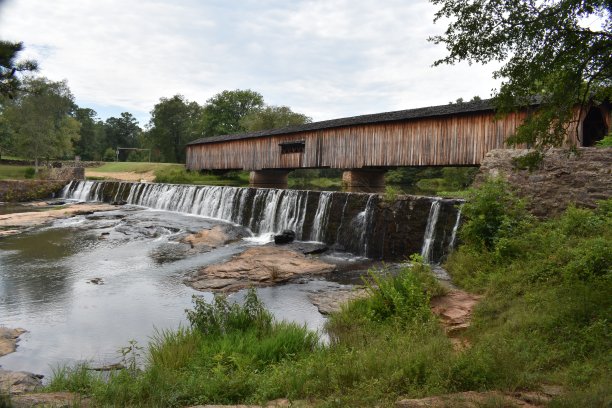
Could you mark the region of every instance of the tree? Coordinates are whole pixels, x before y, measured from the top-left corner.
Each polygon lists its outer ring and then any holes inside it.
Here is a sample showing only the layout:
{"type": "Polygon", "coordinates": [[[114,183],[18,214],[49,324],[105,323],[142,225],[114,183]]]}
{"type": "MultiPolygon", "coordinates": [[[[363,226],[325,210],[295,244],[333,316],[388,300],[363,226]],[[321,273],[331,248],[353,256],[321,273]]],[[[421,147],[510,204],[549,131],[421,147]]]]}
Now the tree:
{"type": "Polygon", "coordinates": [[[83,160],[100,160],[102,156],[103,145],[105,140],[105,132],[104,123],[97,118],[97,113],[93,109],[85,108],[77,108],[75,112],[75,119],[79,121],[80,125],[80,138],[75,147],[75,154],[80,155],[83,160]]]}
{"type": "Polygon", "coordinates": [[[122,112],[119,118],[115,117],[111,117],[106,120],[104,126],[106,137],[105,147],[117,148],[118,147],[137,147],[139,135],[142,131],[139,126],[137,119],[129,112],[122,112]]]}
{"type": "Polygon", "coordinates": [[[441,6],[435,17],[435,21],[448,18],[450,22],[444,34],[429,39],[437,44],[445,44],[449,54],[433,64],[451,64],[461,61],[485,63],[496,61],[504,64],[494,73],[494,77],[504,79],[495,98],[498,110],[503,113],[518,109],[534,108],[524,123],[509,142],[513,144],[526,143],[538,149],[562,144],[566,134],[576,134],[578,122],[574,110],[577,104],[582,111],[592,102],[598,103],[610,99],[612,92],[612,5],[609,0],[430,0],[433,4],[441,6]]]}
{"type": "Polygon", "coordinates": [[[294,112],[288,106],[267,106],[264,108],[252,111],[242,118],[240,124],[247,131],[257,131],[281,128],[313,122],[312,119],[306,115],[294,112]]]}
{"type": "Polygon", "coordinates": [[[159,151],[161,161],[170,162],[185,162],[185,145],[190,141],[197,139],[200,135],[197,128],[202,116],[202,107],[195,102],[187,101],[183,95],[176,95],[171,98],[161,98],[159,103],[155,105],[151,113],[151,117],[147,137],[150,142],[152,147],[159,151]]]}
{"type": "Polygon", "coordinates": [[[206,137],[221,135],[232,134],[247,131],[241,123],[242,118],[254,111],[263,108],[264,104],[262,95],[252,90],[238,90],[230,91],[226,90],[210,98],[207,102],[204,108],[201,124],[202,134],[206,137]]]}
{"type": "Polygon", "coordinates": [[[14,146],[20,155],[34,159],[37,172],[40,158],[65,157],[73,153],[73,143],[79,139],[79,132],[80,124],[72,115],[75,108],[72,95],[65,81],[54,82],[44,78],[29,78],[24,81],[24,90],[16,95],[14,99],[5,109],[3,113],[15,136],[14,146]]]}
{"type": "Polygon", "coordinates": [[[14,98],[21,84],[21,82],[17,74],[20,73],[30,71],[34,71],[38,68],[36,62],[29,60],[17,62],[17,54],[23,50],[23,43],[20,42],[16,43],[0,40],[0,96],[6,96],[10,98],[14,98]]]}

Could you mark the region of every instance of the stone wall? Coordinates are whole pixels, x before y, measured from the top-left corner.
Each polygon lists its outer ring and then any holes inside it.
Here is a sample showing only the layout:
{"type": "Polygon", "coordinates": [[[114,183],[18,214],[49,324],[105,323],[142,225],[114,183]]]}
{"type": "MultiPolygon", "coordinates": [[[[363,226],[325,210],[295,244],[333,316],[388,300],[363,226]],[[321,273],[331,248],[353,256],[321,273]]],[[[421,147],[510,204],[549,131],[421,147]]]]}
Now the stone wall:
{"type": "Polygon", "coordinates": [[[0,202],[10,202],[29,201],[38,199],[42,199],[54,197],[59,194],[66,183],[62,181],[27,180],[26,180],[0,180],[0,202]]]}
{"type": "Polygon", "coordinates": [[[82,167],[60,167],[58,168],[45,168],[40,171],[40,177],[46,180],[60,180],[64,181],[73,180],[85,180],[85,169],[82,167]]]}
{"type": "Polygon", "coordinates": [[[546,153],[542,162],[538,169],[532,171],[515,169],[513,159],[523,155],[529,151],[521,149],[492,150],[485,156],[476,179],[476,184],[483,181],[487,176],[500,176],[506,179],[516,190],[521,197],[527,198],[529,210],[539,217],[553,216],[563,211],[572,203],[580,207],[595,207],[597,201],[612,198],[612,148],[579,148],[574,153],[564,149],[552,149],[546,153]]]}

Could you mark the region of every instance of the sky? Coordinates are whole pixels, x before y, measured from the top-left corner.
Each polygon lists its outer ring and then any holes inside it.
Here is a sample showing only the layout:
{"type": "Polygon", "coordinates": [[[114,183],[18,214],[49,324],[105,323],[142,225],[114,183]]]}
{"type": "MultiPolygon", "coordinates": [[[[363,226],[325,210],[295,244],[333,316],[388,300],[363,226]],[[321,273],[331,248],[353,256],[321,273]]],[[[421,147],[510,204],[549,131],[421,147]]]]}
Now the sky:
{"type": "Polygon", "coordinates": [[[201,0],[0,0],[0,39],[23,42],[27,49],[20,55],[39,61],[39,74],[53,80],[66,80],[79,106],[95,109],[102,120],[125,111],[133,114],[143,127],[149,122],[151,108],[162,98],[180,94],[201,104],[223,90],[250,89],[261,93],[268,105],[284,105],[317,121],[366,114],[445,104],[460,98],[468,100],[477,95],[486,99],[499,84],[491,75],[495,67],[463,64],[432,67],[433,61],[446,55],[445,47],[428,42],[427,37],[444,32],[444,22],[433,23],[436,8],[425,0],[295,0],[201,0]]]}

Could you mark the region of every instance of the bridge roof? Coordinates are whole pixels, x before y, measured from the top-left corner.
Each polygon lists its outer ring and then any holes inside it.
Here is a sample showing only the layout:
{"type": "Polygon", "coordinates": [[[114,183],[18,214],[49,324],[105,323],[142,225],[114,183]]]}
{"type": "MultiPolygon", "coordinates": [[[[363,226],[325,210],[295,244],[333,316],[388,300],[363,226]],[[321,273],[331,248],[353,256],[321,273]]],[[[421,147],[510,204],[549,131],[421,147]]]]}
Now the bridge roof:
{"type": "Polygon", "coordinates": [[[295,133],[325,129],[368,124],[409,120],[424,118],[454,115],[495,110],[491,99],[476,101],[466,102],[405,110],[387,112],[335,119],[304,124],[281,128],[239,134],[225,135],[202,138],[192,141],[188,145],[216,143],[244,139],[295,133]]]}

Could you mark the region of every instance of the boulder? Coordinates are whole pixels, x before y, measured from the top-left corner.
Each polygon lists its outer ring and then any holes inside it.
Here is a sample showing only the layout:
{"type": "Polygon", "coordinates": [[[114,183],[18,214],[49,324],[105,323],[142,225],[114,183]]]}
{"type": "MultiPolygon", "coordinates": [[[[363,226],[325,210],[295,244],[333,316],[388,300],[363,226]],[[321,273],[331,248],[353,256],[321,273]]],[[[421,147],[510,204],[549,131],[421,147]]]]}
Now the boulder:
{"type": "Polygon", "coordinates": [[[16,344],[20,335],[26,332],[26,330],[19,328],[15,329],[11,329],[4,327],[0,327],[0,357],[13,352],[16,350],[16,344]]]}
{"type": "Polygon", "coordinates": [[[321,314],[327,315],[339,311],[343,305],[354,299],[363,298],[368,296],[368,292],[363,287],[357,287],[355,288],[350,288],[312,293],[308,295],[309,300],[316,306],[321,314]]]}
{"type": "Polygon", "coordinates": [[[32,392],[42,387],[42,380],[43,376],[27,372],[8,371],[0,369],[0,393],[13,394],[22,394],[28,392],[32,392]]]}
{"type": "Polygon", "coordinates": [[[274,236],[274,240],[275,244],[279,245],[288,244],[294,241],[296,236],[296,235],[295,231],[289,230],[284,230],[279,234],[274,236]]]}
{"type": "Polygon", "coordinates": [[[188,280],[188,284],[197,290],[230,292],[240,290],[252,286],[269,286],[287,281],[299,277],[329,273],[335,270],[335,266],[290,250],[267,246],[251,248],[224,263],[207,266],[201,270],[194,276],[188,280]]]}
{"type": "Polygon", "coordinates": [[[186,236],[179,240],[181,243],[188,244],[193,248],[198,247],[205,246],[213,248],[219,247],[241,239],[244,237],[249,235],[245,228],[241,227],[238,227],[227,224],[228,225],[217,225],[210,229],[203,230],[186,236]]]}

